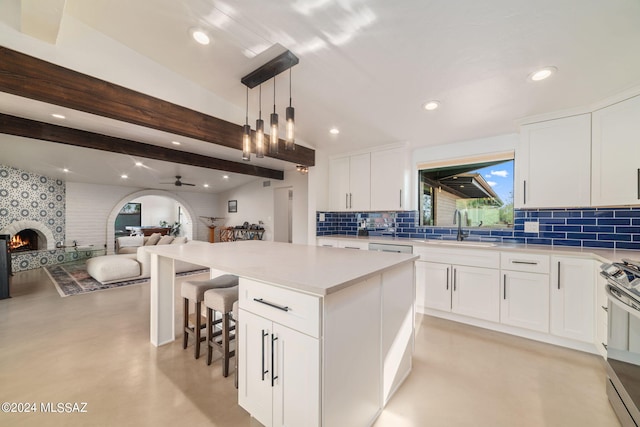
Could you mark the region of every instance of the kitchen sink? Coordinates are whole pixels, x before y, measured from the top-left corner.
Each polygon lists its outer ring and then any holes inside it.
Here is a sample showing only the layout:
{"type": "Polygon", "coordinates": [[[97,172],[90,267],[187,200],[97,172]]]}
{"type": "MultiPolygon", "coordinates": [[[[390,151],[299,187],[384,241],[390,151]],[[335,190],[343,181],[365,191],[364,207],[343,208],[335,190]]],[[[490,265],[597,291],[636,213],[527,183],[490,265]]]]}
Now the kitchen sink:
{"type": "Polygon", "coordinates": [[[423,243],[429,244],[449,246],[472,247],[495,247],[497,244],[494,242],[470,241],[435,240],[434,239],[418,240],[414,239],[413,241],[423,243]]]}

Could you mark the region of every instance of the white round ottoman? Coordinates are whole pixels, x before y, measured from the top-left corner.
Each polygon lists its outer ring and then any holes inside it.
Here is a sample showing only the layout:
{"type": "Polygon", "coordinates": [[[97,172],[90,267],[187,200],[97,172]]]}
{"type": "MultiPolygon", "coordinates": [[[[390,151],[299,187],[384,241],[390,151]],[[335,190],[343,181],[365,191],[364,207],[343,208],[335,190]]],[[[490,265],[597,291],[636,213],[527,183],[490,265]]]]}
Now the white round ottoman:
{"type": "Polygon", "coordinates": [[[141,273],[140,266],[134,255],[130,256],[126,255],[107,255],[88,259],[86,264],[88,274],[101,283],[117,281],[140,276],[141,273]]]}

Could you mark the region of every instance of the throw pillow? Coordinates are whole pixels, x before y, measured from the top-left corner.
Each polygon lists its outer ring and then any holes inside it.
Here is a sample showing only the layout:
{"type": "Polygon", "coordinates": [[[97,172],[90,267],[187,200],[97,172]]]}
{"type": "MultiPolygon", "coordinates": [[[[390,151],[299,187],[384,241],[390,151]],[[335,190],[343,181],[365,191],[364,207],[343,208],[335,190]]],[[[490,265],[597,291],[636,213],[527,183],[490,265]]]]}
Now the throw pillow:
{"type": "Polygon", "coordinates": [[[178,237],[174,238],[174,240],[170,243],[173,244],[183,244],[187,242],[187,237],[185,236],[181,237],[178,237]]]}
{"type": "Polygon", "coordinates": [[[149,246],[156,245],[161,238],[162,237],[160,233],[153,233],[145,243],[145,246],[149,246]]]}
{"type": "Polygon", "coordinates": [[[169,235],[164,235],[166,236],[162,236],[158,242],[157,245],[167,245],[171,243],[174,239],[174,237],[169,235]]]}

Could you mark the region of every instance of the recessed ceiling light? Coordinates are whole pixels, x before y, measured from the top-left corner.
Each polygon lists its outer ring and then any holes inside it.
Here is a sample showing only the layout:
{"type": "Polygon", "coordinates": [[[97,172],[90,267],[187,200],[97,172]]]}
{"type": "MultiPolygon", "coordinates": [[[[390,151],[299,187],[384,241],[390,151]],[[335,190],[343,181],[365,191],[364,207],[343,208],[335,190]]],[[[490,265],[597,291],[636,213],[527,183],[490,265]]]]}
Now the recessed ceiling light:
{"type": "Polygon", "coordinates": [[[143,166],[143,163],[138,161],[139,162],[135,162],[135,166],[139,166],[137,167],[143,166]]]}
{"type": "Polygon", "coordinates": [[[172,144],[177,146],[180,145],[181,145],[181,143],[177,141],[172,141],[172,144]]]}
{"type": "Polygon", "coordinates": [[[69,171],[69,169],[67,168],[63,168],[63,172],[68,173],[69,171]]]}
{"type": "Polygon", "coordinates": [[[190,30],[191,35],[196,42],[203,45],[208,45],[211,41],[209,36],[206,32],[201,29],[198,29],[194,28],[190,30]]]}
{"type": "Polygon", "coordinates": [[[422,106],[423,108],[424,109],[428,111],[432,111],[440,107],[440,101],[434,100],[433,100],[425,102],[422,106]]]}
{"type": "Polygon", "coordinates": [[[533,81],[540,81],[546,79],[556,72],[557,68],[553,66],[549,66],[540,69],[532,73],[528,76],[529,79],[533,81]]]}
{"type": "Polygon", "coordinates": [[[50,115],[52,116],[52,117],[60,119],[65,119],[66,117],[64,115],[56,113],[50,115]]]}
{"type": "Polygon", "coordinates": [[[121,177],[122,179],[126,179],[129,177],[125,174],[122,174],[121,177]]]}
{"type": "Polygon", "coordinates": [[[206,188],[210,187],[209,186],[209,184],[204,184],[203,186],[206,188]]]}
{"type": "Polygon", "coordinates": [[[331,128],[329,131],[331,134],[336,135],[340,133],[339,129],[335,128],[331,128]]]}
{"type": "Polygon", "coordinates": [[[227,175],[223,175],[223,179],[229,179],[229,176],[227,175]]]}

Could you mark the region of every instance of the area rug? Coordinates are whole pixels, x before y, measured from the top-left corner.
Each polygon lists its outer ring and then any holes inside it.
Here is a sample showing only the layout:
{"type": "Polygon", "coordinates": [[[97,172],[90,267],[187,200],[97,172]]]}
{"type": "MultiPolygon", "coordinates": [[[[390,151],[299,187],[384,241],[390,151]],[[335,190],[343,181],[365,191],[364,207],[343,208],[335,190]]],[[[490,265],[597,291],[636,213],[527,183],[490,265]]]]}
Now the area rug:
{"type": "MultiPolygon", "coordinates": [[[[60,296],[64,297],[92,292],[105,290],[149,282],[150,278],[142,278],[130,280],[125,280],[107,284],[102,284],[89,275],[86,269],[86,260],[85,260],[56,265],[43,267],[53,282],[60,296]]],[[[178,277],[203,273],[209,270],[207,269],[198,270],[176,274],[178,277]]]]}

